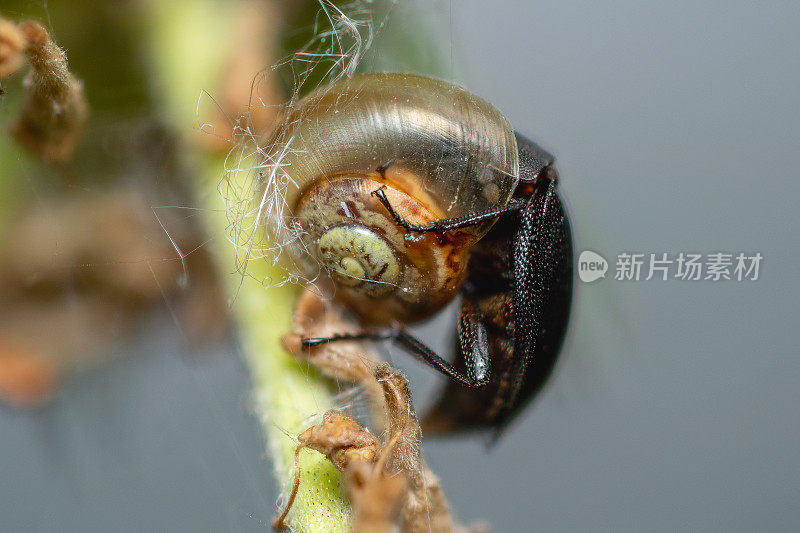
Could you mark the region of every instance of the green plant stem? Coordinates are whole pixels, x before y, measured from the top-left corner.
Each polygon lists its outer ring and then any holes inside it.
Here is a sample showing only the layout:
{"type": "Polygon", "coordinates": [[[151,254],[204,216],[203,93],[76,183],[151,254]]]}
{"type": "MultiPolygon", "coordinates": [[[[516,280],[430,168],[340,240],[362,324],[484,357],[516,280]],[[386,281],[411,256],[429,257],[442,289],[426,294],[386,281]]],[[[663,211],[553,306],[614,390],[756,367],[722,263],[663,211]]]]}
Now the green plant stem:
{"type": "MultiPolygon", "coordinates": [[[[247,269],[254,277],[244,276],[235,270],[235,249],[227,239],[229,223],[218,185],[223,175],[223,158],[210,154],[194,150],[189,164],[195,171],[194,186],[219,272],[231,298],[230,303],[245,359],[251,372],[256,408],[261,420],[268,450],[279,485],[285,489],[291,486],[296,442],[292,437],[311,424],[310,416],[320,414],[334,406],[329,387],[318,374],[301,365],[281,347],[280,339],[291,327],[292,310],[298,294],[297,287],[288,286],[267,288],[255,279],[280,279],[281,273],[273,270],[267,265],[251,261],[247,269]]],[[[164,106],[176,130],[186,133],[187,145],[197,146],[200,135],[197,131],[196,103],[202,88],[213,93],[225,56],[224,44],[233,29],[224,2],[209,0],[177,0],[170,2],[151,2],[146,15],[153,47],[150,54],[155,70],[154,80],[164,98],[164,106]]],[[[343,493],[340,474],[323,455],[305,450],[301,455],[301,484],[288,522],[298,532],[349,531],[350,507],[343,493]]],[[[237,197],[243,195],[244,184],[234,181],[232,188],[237,197]]],[[[276,502],[264,502],[268,508],[276,502]]]]}
{"type": "MultiPolygon", "coordinates": [[[[260,417],[277,478],[285,488],[290,486],[294,474],[293,461],[296,441],[285,433],[296,435],[310,425],[310,417],[334,407],[328,384],[315,372],[301,365],[279,345],[281,337],[290,330],[292,310],[298,295],[297,287],[290,286],[266,288],[257,279],[278,279],[282,273],[264,264],[249,263],[248,269],[251,277],[232,272],[235,259],[233,247],[221,234],[229,226],[215,180],[204,186],[205,223],[209,233],[215,236],[213,243],[219,268],[232,299],[231,306],[238,329],[243,352],[250,369],[255,395],[256,408],[260,417]]],[[[307,451],[301,453],[301,484],[289,521],[295,531],[349,531],[350,505],[343,496],[340,475],[332,463],[319,453],[307,451]]],[[[207,158],[203,165],[205,174],[217,179],[221,175],[219,159],[207,158]]]]}

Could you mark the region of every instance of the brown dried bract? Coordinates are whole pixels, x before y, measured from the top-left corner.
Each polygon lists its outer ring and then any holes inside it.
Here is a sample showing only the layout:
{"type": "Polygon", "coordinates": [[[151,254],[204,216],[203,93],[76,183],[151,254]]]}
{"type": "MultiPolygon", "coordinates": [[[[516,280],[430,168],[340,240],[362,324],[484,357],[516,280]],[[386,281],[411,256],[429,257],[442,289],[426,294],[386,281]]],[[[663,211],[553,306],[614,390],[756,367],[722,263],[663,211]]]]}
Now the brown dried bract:
{"type": "Polygon", "coordinates": [[[114,352],[108,348],[139,323],[141,316],[167,301],[175,310],[175,319],[187,338],[212,341],[222,337],[227,326],[224,297],[217,284],[210,258],[200,246],[202,239],[183,217],[171,212],[162,213],[157,220],[146,198],[135,191],[115,191],[104,193],[77,193],[54,199],[42,199],[22,209],[10,221],[0,245],[0,399],[19,407],[36,407],[55,395],[57,384],[64,376],[91,368],[104,361],[114,352]],[[185,256],[180,258],[174,246],[184,249],[185,256]]]}
{"type": "Polygon", "coordinates": [[[439,480],[426,465],[421,452],[421,429],[412,402],[407,380],[401,373],[384,364],[377,368],[375,378],[383,385],[390,438],[385,445],[391,450],[389,470],[405,473],[409,481],[409,489],[403,505],[401,517],[401,530],[407,533],[419,533],[432,531],[451,532],[459,532],[465,530],[453,521],[447,500],[439,484],[439,480]]]}
{"type": "Polygon", "coordinates": [[[4,69],[11,73],[20,67],[14,51],[19,45],[19,37],[24,44],[24,54],[32,69],[26,80],[26,96],[20,116],[11,128],[12,135],[27,149],[47,163],[63,163],[69,160],[78,143],[88,112],[81,84],[69,71],[65,52],[52,41],[44,27],[35,22],[24,22],[19,25],[17,33],[9,30],[8,21],[4,21],[1,30],[5,30],[6,39],[0,38],[0,78],[4,69]]]}
{"type": "Polygon", "coordinates": [[[353,465],[345,474],[345,482],[349,488],[351,498],[353,502],[353,530],[358,533],[388,533],[396,530],[397,519],[401,511],[404,500],[408,492],[408,481],[403,475],[376,475],[376,469],[361,462],[353,465]]]}
{"type": "Polygon", "coordinates": [[[0,397],[14,407],[20,407],[29,408],[41,406],[51,399],[57,387],[58,372],[51,360],[37,353],[26,350],[22,347],[12,343],[7,339],[0,337],[0,397]]]}
{"type": "Polygon", "coordinates": [[[338,381],[354,383],[364,387],[372,409],[372,416],[377,431],[383,430],[386,426],[385,414],[383,404],[383,389],[374,377],[375,370],[380,360],[376,352],[370,349],[362,342],[353,341],[324,344],[310,348],[302,348],[301,339],[305,337],[324,337],[334,333],[353,332],[358,331],[359,327],[356,321],[350,317],[339,307],[321,297],[322,289],[310,284],[304,291],[295,308],[293,332],[283,338],[283,346],[297,358],[306,360],[318,368],[327,376],[338,381]]]}
{"type": "Polygon", "coordinates": [[[369,465],[376,461],[380,444],[376,438],[351,418],[339,411],[332,410],[325,413],[322,423],[311,427],[298,436],[298,445],[295,452],[295,473],[293,486],[284,511],[274,520],[273,525],[274,529],[282,530],[286,527],[285,519],[292,506],[297,493],[300,481],[300,468],[299,455],[303,448],[311,448],[326,456],[340,471],[345,472],[354,464],[362,464],[369,465]]]}
{"type": "Polygon", "coordinates": [[[0,18],[0,80],[11,76],[17,72],[22,66],[24,62],[24,49],[26,45],[25,38],[17,25],[5,19],[0,18]]]}
{"type": "MultiPolygon", "coordinates": [[[[340,411],[333,410],[325,413],[322,424],[311,427],[298,437],[299,444],[295,453],[295,474],[293,486],[284,511],[273,521],[273,527],[280,530],[285,528],[285,520],[296,496],[300,481],[300,470],[299,455],[302,449],[307,447],[322,453],[343,473],[353,502],[354,532],[388,532],[393,530],[408,491],[407,475],[396,466],[401,464],[396,455],[397,445],[402,441],[407,429],[401,421],[412,421],[407,415],[397,413],[396,420],[401,424],[393,424],[386,442],[382,443],[371,433],[351,418],[340,411]]],[[[406,382],[402,375],[392,372],[388,365],[378,365],[375,376],[383,383],[387,399],[398,390],[397,381],[406,382]]],[[[407,414],[406,401],[386,403],[391,417],[393,408],[400,406],[407,414]]]]}
{"type": "MultiPolygon", "coordinates": [[[[314,364],[325,374],[338,380],[349,381],[364,387],[373,407],[373,417],[379,426],[386,429],[384,440],[373,442],[373,435],[342,413],[332,412],[327,414],[321,426],[315,426],[301,435],[298,450],[311,446],[305,438],[321,439],[315,449],[324,453],[343,472],[353,503],[353,531],[372,533],[394,531],[399,520],[401,531],[408,533],[466,531],[452,521],[447,501],[439,485],[438,479],[426,466],[421,453],[421,432],[406,378],[387,364],[378,362],[377,355],[360,342],[336,342],[303,349],[300,340],[304,337],[323,337],[331,334],[358,331],[358,324],[347,316],[341,308],[323,299],[319,287],[307,287],[297,306],[293,333],[284,337],[284,345],[294,354],[314,364]],[[366,451],[363,460],[342,463],[342,454],[349,459],[355,452],[347,446],[348,438],[350,443],[366,451]],[[367,459],[376,448],[374,463],[367,459]],[[326,423],[333,423],[332,427],[323,428],[326,423]]],[[[296,466],[296,477],[289,505],[296,494],[299,472],[296,466]]],[[[289,506],[276,521],[275,525],[282,525],[289,506]]]]}

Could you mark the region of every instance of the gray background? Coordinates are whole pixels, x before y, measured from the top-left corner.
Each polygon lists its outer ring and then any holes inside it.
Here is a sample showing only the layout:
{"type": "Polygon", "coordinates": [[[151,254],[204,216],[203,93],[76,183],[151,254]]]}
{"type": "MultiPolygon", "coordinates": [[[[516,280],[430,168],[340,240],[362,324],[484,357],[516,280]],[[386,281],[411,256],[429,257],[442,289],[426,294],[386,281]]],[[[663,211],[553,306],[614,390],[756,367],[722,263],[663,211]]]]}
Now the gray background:
{"type": "MultiPolygon", "coordinates": [[[[800,528],[800,447],[798,441],[800,367],[797,344],[798,222],[793,208],[798,196],[800,101],[800,9],[793,2],[543,2],[471,0],[440,4],[439,11],[464,83],[502,110],[513,124],[556,151],[576,229],[577,250],[592,249],[613,262],[618,252],[762,252],[761,279],[755,282],[616,281],[611,278],[578,286],[569,341],[554,381],[537,403],[489,454],[480,440],[428,442],[424,449],[461,520],[488,520],[496,531],[754,531],[794,531],[800,528]]],[[[119,349],[125,357],[68,385],[56,404],[32,415],[0,411],[0,530],[255,531],[267,529],[277,496],[255,419],[250,414],[247,377],[234,344],[201,355],[183,345],[165,313],[153,317],[146,333],[119,349]]],[[[436,379],[400,353],[391,353],[393,362],[410,373],[419,405],[425,404],[436,379]]],[[[421,327],[421,335],[443,349],[449,345],[441,325],[421,327]]]]}

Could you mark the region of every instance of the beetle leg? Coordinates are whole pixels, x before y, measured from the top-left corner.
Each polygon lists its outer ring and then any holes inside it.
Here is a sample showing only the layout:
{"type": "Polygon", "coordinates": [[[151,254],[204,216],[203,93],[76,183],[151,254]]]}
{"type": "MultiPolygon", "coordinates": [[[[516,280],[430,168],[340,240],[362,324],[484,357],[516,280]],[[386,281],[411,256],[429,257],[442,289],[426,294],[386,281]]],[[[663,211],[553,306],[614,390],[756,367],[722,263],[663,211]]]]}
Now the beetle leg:
{"type": "Polygon", "coordinates": [[[395,334],[393,330],[387,328],[378,330],[364,331],[356,333],[348,333],[336,334],[326,337],[308,337],[300,339],[302,347],[310,347],[337,341],[364,340],[372,340],[374,341],[391,339],[395,334]]]}
{"type": "Polygon", "coordinates": [[[422,225],[413,224],[407,221],[395,211],[384,192],[384,185],[370,194],[376,196],[398,225],[408,230],[418,232],[432,232],[443,233],[454,230],[478,225],[492,219],[507,213],[517,211],[523,208],[526,204],[525,200],[517,199],[512,199],[507,205],[494,207],[478,212],[459,217],[437,220],[428,224],[422,225]]]}
{"type": "Polygon", "coordinates": [[[440,356],[426,345],[404,330],[398,330],[397,334],[393,339],[396,344],[418,359],[426,363],[434,369],[456,381],[468,386],[479,386],[486,382],[476,380],[472,369],[465,375],[454,368],[450,362],[440,356]]]}
{"type": "Polygon", "coordinates": [[[476,357],[475,361],[480,361],[478,369],[468,368],[467,376],[455,369],[449,362],[404,329],[399,327],[353,333],[336,334],[328,337],[312,338],[305,338],[300,341],[304,347],[309,347],[332,342],[351,340],[391,340],[410,354],[432,367],[441,373],[467,386],[479,386],[485,383],[488,378],[488,343],[485,329],[482,334],[476,331],[471,336],[476,345],[485,347],[485,353],[476,357]]]}
{"type": "Polygon", "coordinates": [[[485,384],[489,381],[491,368],[490,364],[489,341],[483,315],[479,311],[470,297],[465,294],[461,303],[458,333],[458,339],[461,353],[465,361],[470,384],[477,386],[485,384]]]}

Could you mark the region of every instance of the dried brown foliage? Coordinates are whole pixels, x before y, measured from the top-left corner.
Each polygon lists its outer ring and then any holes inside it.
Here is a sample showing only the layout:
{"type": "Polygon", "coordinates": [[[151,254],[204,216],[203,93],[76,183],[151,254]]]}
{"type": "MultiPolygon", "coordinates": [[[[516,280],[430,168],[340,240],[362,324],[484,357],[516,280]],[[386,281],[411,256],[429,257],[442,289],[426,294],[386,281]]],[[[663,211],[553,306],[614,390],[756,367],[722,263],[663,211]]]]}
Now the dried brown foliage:
{"type": "MultiPolygon", "coordinates": [[[[387,364],[379,362],[378,356],[361,342],[340,342],[324,344],[302,350],[300,339],[304,337],[322,337],[330,334],[357,331],[359,325],[340,308],[322,297],[319,287],[309,286],[301,297],[295,311],[294,331],[285,337],[284,344],[296,357],[309,361],[327,375],[338,380],[355,383],[363,387],[371,403],[375,425],[383,429],[384,437],[379,440],[349,417],[337,411],[327,413],[321,425],[312,427],[300,436],[298,450],[308,446],[323,453],[343,472],[353,503],[354,518],[353,530],[359,533],[394,531],[399,522],[401,531],[408,533],[429,532],[459,532],[465,529],[453,522],[447,501],[436,477],[426,465],[421,453],[421,432],[406,378],[387,364]]],[[[290,506],[299,480],[297,469],[295,483],[288,505],[290,506]]],[[[281,525],[289,506],[276,521],[276,526],[281,525]]]]}
{"type": "Polygon", "coordinates": [[[53,42],[45,28],[36,22],[28,21],[16,25],[6,19],[0,19],[0,80],[19,71],[25,58],[30,66],[30,72],[25,81],[25,98],[19,117],[11,126],[12,136],[29,151],[47,163],[65,163],[70,159],[80,139],[88,114],[88,109],[83,93],[82,84],[69,72],[66,53],[53,42]]]}
{"type": "Polygon", "coordinates": [[[25,38],[17,25],[5,19],[0,18],[0,81],[16,73],[22,66],[24,62],[24,51],[26,44],[25,38]]]}
{"type": "MultiPolygon", "coordinates": [[[[136,325],[144,314],[169,299],[181,329],[189,339],[217,339],[226,331],[225,302],[197,229],[174,211],[156,216],[142,194],[131,189],[94,193],[80,192],[37,198],[37,202],[22,201],[4,229],[0,249],[0,399],[19,407],[37,407],[54,396],[62,377],[108,359],[109,348],[136,325]],[[181,258],[175,248],[195,252],[181,258]],[[180,283],[188,274],[191,284],[188,290],[180,283]]],[[[77,146],[88,114],[81,84],[69,70],[66,55],[38,22],[15,23],[0,17],[0,80],[29,68],[18,115],[10,129],[18,143],[47,163],[66,163],[77,146]]]]}
{"type": "Polygon", "coordinates": [[[169,231],[169,238],[143,197],[137,193],[117,191],[109,193],[82,193],[39,202],[14,219],[0,246],[0,399],[19,407],[32,407],[43,404],[54,395],[61,376],[92,366],[106,358],[110,346],[136,325],[143,313],[170,298],[180,326],[189,339],[214,339],[224,334],[226,326],[224,297],[216,283],[213,267],[202,249],[187,256],[181,261],[170,238],[187,251],[200,247],[201,237],[180,217],[162,215],[162,221],[169,231]],[[179,284],[185,269],[190,278],[190,286],[186,289],[179,284]]]}

